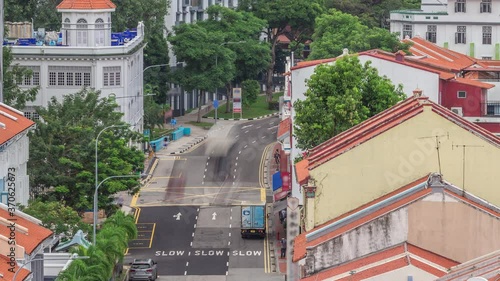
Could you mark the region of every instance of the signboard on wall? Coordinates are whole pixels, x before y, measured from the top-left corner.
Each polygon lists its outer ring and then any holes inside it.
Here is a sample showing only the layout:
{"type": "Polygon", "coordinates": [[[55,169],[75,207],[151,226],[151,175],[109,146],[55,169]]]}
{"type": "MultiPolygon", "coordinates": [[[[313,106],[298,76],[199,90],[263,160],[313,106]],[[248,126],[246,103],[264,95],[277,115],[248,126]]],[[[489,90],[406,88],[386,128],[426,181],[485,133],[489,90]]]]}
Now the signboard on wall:
{"type": "Polygon", "coordinates": [[[241,88],[233,88],[233,113],[241,113],[242,111],[242,99],[241,88]]]}

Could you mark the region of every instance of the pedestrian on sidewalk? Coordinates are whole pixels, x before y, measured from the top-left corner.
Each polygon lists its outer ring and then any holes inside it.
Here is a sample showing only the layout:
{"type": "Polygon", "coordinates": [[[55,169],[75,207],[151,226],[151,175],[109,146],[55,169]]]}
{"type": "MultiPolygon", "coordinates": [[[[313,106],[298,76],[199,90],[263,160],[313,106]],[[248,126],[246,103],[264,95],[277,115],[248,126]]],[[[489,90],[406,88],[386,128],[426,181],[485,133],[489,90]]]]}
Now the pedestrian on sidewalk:
{"type": "Polygon", "coordinates": [[[285,258],[286,256],[286,249],[287,245],[286,244],[286,240],[287,239],[283,238],[281,240],[281,258],[285,258]]]}
{"type": "Polygon", "coordinates": [[[275,161],[278,166],[280,162],[280,154],[278,149],[277,148],[274,154],[275,161]]]}

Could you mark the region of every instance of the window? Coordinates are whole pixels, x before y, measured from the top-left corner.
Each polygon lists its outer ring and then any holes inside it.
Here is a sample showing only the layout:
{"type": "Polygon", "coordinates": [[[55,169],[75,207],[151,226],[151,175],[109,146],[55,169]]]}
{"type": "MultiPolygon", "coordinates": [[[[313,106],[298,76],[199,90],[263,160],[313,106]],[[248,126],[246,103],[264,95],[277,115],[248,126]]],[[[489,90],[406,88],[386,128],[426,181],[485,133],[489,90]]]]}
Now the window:
{"type": "Polygon", "coordinates": [[[121,73],[121,69],[118,65],[114,67],[104,67],[103,70],[103,76],[104,74],[103,81],[103,86],[120,86],[121,80],[121,76],[120,78],[121,73]]]}
{"type": "Polygon", "coordinates": [[[426,40],[433,43],[436,43],[437,27],[436,25],[428,25],[427,27],[426,40]]]}
{"type": "Polygon", "coordinates": [[[458,91],[457,93],[457,97],[460,98],[466,98],[466,91],[458,91]]]}
{"type": "Polygon", "coordinates": [[[482,0],[480,4],[480,12],[483,13],[491,13],[491,0],[482,0]]]}
{"type": "Polygon", "coordinates": [[[483,55],[482,60],[492,60],[492,57],[490,56],[484,56],[483,55]]]}
{"type": "Polygon", "coordinates": [[[425,19],[431,19],[431,17],[430,16],[426,16],[425,19]]]}
{"type": "Polygon", "coordinates": [[[79,19],[77,22],[77,46],[87,46],[87,36],[88,28],[87,21],[84,19],[79,19]]]}
{"type": "Polygon", "coordinates": [[[438,16],[434,16],[433,19],[438,19],[439,17],[438,16]]]}
{"type": "Polygon", "coordinates": [[[482,29],[482,43],[484,44],[491,45],[492,43],[492,26],[483,26],[482,29]]]}
{"type": "Polygon", "coordinates": [[[60,66],[49,66],[49,86],[74,86],[78,87],[85,86],[91,86],[91,67],[82,67],[60,66]]]}
{"type": "Polygon", "coordinates": [[[404,24],[403,27],[403,39],[407,37],[412,38],[412,25],[410,25],[404,24]]]}
{"type": "Polygon", "coordinates": [[[95,25],[95,42],[96,46],[104,46],[104,32],[104,21],[100,18],[96,20],[95,25]]]}
{"type": "Polygon", "coordinates": [[[457,32],[455,35],[455,44],[466,44],[466,26],[457,26],[457,32]]]}
{"type": "Polygon", "coordinates": [[[23,86],[36,86],[40,85],[40,79],[39,81],[40,73],[40,67],[38,66],[21,66],[19,67],[24,68],[28,70],[28,71],[23,74],[25,75],[16,76],[14,79],[14,83],[15,81],[16,85],[23,86]]]}
{"type": "Polygon", "coordinates": [[[27,111],[29,112],[24,112],[24,116],[29,119],[33,121],[41,120],[40,119],[40,117],[38,113],[37,112],[27,111]]]}
{"type": "Polygon", "coordinates": [[[455,4],[455,12],[458,13],[465,13],[466,11],[466,0],[457,0],[457,2],[455,4]]]}

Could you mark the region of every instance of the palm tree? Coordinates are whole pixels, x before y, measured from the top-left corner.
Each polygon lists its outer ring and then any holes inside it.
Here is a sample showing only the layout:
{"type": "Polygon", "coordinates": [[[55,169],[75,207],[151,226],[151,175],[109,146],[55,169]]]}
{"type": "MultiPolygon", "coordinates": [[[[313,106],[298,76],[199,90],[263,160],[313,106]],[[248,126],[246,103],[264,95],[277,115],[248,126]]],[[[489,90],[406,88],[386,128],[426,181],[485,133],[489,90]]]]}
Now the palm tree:
{"type": "Polygon", "coordinates": [[[103,252],[105,253],[109,263],[115,264],[117,261],[121,262],[123,261],[125,249],[128,247],[127,239],[127,235],[124,228],[112,226],[108,225],[108,226],[102,228],[97,237],[97,247],[103,252]]]}
{"type": "Polygon", "coordinates": [[[59,273],[59,274],[56,280],[59,281],[107,281],[104,275],[102,275],[102,268],[98,266],[89,266],[82,260],[74,260],[67,269],[59,273]]]}
{"type": "Polygon", "coordinates": [[[103,225],[103,230],[105,226],[112,226],[120,228],[123,228],[126,233],[126,242],[137,238],[137,227],[136,227],[134,218],[130,215],[126,215],[123,211],[118,211],[113,215],[106,219],[106,220],[103,225]]]}

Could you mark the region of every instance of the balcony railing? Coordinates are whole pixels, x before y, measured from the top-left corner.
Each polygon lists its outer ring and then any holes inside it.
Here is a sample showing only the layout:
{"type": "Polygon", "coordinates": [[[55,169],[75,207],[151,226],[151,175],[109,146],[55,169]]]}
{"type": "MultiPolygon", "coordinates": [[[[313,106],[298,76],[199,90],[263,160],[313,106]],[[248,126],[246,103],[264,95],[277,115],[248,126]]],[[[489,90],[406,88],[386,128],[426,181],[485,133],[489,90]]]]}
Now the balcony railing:
{"type": "Polygon", "coordinates": [[[500,116],[500,101],[489,101],[491,102],[484,103],[482,104],[482,108],[485,108],[485,112],[484,116],[500,116]]]}

